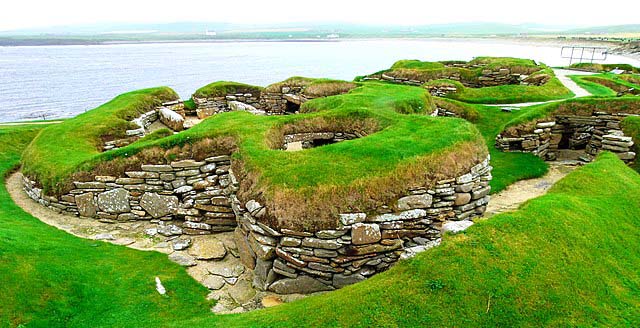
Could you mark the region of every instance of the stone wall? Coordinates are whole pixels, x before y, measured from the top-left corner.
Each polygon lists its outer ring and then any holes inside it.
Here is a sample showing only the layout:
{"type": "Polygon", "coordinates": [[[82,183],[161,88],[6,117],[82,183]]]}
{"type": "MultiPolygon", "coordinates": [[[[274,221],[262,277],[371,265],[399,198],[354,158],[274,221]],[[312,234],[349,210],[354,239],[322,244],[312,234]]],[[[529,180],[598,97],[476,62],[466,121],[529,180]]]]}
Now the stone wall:
{"type": "Polygon", "coordinates": [[[314,231],[294,231],[286,229],[274,229],[260,222],[269,210],[254,200],[248,201],[238,214],[238,227],[235,232],[238,250],[244,265],[254,273],[254,286],[278,293],[304,293],[336,289],[362,280],[388,268],[405,254],[420,251],[438,243],[441,237],[443,224],[449,220],[471,220],[483,214],[489,201],[491,169],[488,159],[474,167],[470,172],[459,177],[441,181],[433,188],[417,188],[409,191],[407,195],[373,213],[345,213],[340,215],[338,228],[332,230],[314,231]]]}
{"type": "Polygon", "coordinates": [[[230,94],[223,96],[204,98],[192,97],[196,105],[196,113],[200,120],[218,113],[231,111],[232,109],[229,104],[231,102],[237,102],[252,106],[253,107],[260,107],[261,100],[260,99],[260,94],[244,93],[239,93],[235,94],[230,94]]]}
{"type": "Polygon", "coordinates": [[[496,147],[503,151],[514,152],[528,152],[547,160],[557,160],[558,151],[563,149],[576,150],[584,149],[585,156],[580,159],[587,161],[603,150],[614,152],[625,162],[635,161],[636,153],[632,151],[634,144],[631,137],[625,136],[620,126],[620,122],[628,115],[624,114],[612,114],[601,112],[595,112],[590,116],[568,115],[558,115],[543,122],[539,122],[529,127],[511,129],[516,132],[505,131],[496,137],[496,147]]]}
{"type": "Polygon", "coordinates": [[[270,210],[254,200],[241,202],[236,196],[239,184],[230,169],[231,161],[228,155],[208,157],[205,161],[183,160],[164,165],[141,165],[140,170],[126,172],[125,176],[97,176],[91,181],[74,182],[75,188],[60,197],[45,196],[34,181],[24,178],[25,189],[31,198],[56,211],[112,223],[127,221],[148,220],[162,224],[157,232],[165,236],[198,235],[233,230],[239,255],[243,263],[254,274],[254,284],[257,288],[282,294],[311,292],[336,289],[357,282],[387,269],[401,257],[421,251],[438,243],[441,237],[443,224],[448,221],[469,221],[483,214],[489,201],[491,169],[488,158],[462,176],[440,181],[432,188],[413,188],[406,195],[372,213],[344,213],[339,216],[339,225],[336,229],[319,231],[294,231],[270,226],[260,222],[270,210]]]}
{"type": "Polygon", "coordinates": [[[140,170],[126,172],[124,177],[108,176],[96,176],[93,181],[74,182],[75,188],[60,197],[42,195],[42,190],[36,187],[36,183],[25,178],[25,189],[31,198],[56,211],[112,223],[123,221],[152,220],[171,221],[175,223],[172,234],[188,234],[197,235],[223,231],[232,231],[237,224],[230,199],[237,189],[238,185],[230,171],[230,157],[225,155],[208,158],[201,162],[190,160],[176,161],[166,165],[142,165],[140,170]]]}
{"type": "Polygon", "coordinates": [[[145,136],[149,132],[149,128],[155,123],[160,121],[173,131],[181,131],[186,128],[184,124],[185,111],[183,102],[179,100],[165,103],[151,111],[144,113],[140,116],[132,120],[131,123],[135,124],[138,128],[127,130],[125,132],[125,137],[118,139],[105,141],[103,145],[102,151],[112,150],[126,146],[136,141],[140,138],[145,136]]]}
{"type": "Polygon", "coordinates": [[[284,150],[299,150],[313,148],[321,145],[337,143],[342,141],[356,139],[363,136],[356,133],[344,132],[310,132],[306,133],[289,134],[284,136],[284,142],[282,148],[284,150]]]}

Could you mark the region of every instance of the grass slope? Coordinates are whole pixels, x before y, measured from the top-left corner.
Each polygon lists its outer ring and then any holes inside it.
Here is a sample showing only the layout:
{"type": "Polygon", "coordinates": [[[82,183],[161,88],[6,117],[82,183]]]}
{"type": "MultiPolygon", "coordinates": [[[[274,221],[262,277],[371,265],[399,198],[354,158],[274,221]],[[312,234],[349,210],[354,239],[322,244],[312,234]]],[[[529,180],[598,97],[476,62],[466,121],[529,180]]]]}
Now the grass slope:
{"type": "Polygon", "coordinates": [[[588,91],[597,96],[615,96],[620,92],[625,92],[630,89],[634,89],[640,91],[640,76],[629,74],[618,75],[610,73],[603,73],[587,76],[573,76],[571,77],[576,83],[584,88],[588,91]]]}
{"type": "MultiPolygon", "coordinates": [[[[528,327],[551,326],[638,326],[640,322],[640,205],[640,176],[628,168],[613,155],[605,152],[594,162],[572,173],[552,188],[548,194],[527,203],[517,212],[502,214],[481,222],[464,233],[447,237],[443,244],[366,281],[328,294],[248,314],[217,316],[210,313],[203,299],[205,291],[180,268],[158,253],[136,251],[95,241],[81,240],[46,225],[29,216],[11,202],[3,183],[0,188],[0,275],[4,291],[0,295],[0,326],[14,326],[24,324],[35,327],[210,326],[239,327],[288,326],[511,326],[528,327]],[[170,291],[167,297],[160,296],[153,290],[153,278],[158,275],[170,291]]],[[[0,172],[3,177],[18,163],[20,151],[37,132],[36,128],[0,128],[0,172]]]]}
{"type": "Polygon", "coordinates": [[[20,154],[35,135],[40,132],[40,127],[0,127],[0,214],[0,279],[3,291],[0,295],[0,327],[11,327],[26,324],[30,327],[100,327],[161,326],[168,320],[180,320],[207,315],[206,289],[198,284],[187,275],[184,269],[169,261],[166,255],[154,252],[142,252],[98,241],[80,239],[49,226],[30,216],[13,203],[7,192],[4,181],[7,174],[19,164],[20,154]],[[165,297],[155,291],[155,276],[159,276],[169,292],[165,297]]]}
{"type": "Polygon", "coordinates": [[[537,107],[524,107],[519,110],[511,112],[503,112],[500,107],[494,106],[488,106],[466,103],[444,98],[435,98],[436,104],[440,107],[456,113],[462,117],[474,123],[476,127],[481,133],[489,150],[491,157],[491,164],[494,168],[492,172],[493,178],[491,182],[492,193],[496,193],[501,191],[511,184],[520,180],[540,177],[546,173],[548,169],[548,165],[540,158],[528,153],[516,153],[499,151],[494,145],[496,136],[503,131],[505,126],[510,122],[528,114],[537,107]]]}
{"type": "Polygon", "coordinates": [[[97,156],[101,150],[102,138],[108,138],[115,139],[123,137],[126,130],[132,128],[138,128],[129,121],[145,112],[152,110],[162,102],[177,99],[177,94],[169,88],[162,87],[160,88],[144,89],[123,94],[97,108],[67,120],[62,123],[50,126],[43,130],[41,134],[35,138],[24,154],[23,161],[27,163],[24,168],[24,173],[37,177],[38,181],[44,182],[45,190],[53,190],[60,189],[65,182],[65,177],[72,173],[78,164],[97,156]]]}
{"type": "MultiPolygon", "coordinates": [[[[242,315],[220,317],[223,326],[405,326],[479,327],[602,326],[632,327],[640,325],[640,229],[640,199],[636,194],[640,187],[640,177],[610,153],[604,153],[595,162],[572,173],[552,188],[547,195],[525,203],[518,211],[499,215],[475,225],[464,233],[446,238],[442,245],[418,256],[366,281],[320,297],[314,297],[278,307],[242,315]]],[[[206,326],[215,322],[213,318],[199,317],[176,325],[206,326]]]]}

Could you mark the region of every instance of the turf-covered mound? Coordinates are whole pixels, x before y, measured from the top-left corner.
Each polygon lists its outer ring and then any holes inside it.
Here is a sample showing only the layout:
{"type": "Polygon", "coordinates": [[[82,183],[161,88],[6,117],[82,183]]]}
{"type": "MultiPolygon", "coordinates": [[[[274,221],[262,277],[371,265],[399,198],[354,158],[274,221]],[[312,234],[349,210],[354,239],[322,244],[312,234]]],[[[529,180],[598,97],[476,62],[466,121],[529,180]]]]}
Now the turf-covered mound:
{"type": "Polygon", "coordinates": [[[68,187],[69,182],[68,177],[77,171],[79,165],[100,155],[104,141],[124,137],[127,129],[139,128],[130,121],[146,112],[150,111],[164,102],[175,100],[179,97],[174,91],[166,87],[139,90],[123,94],[96,108],[64,122],[44,129],[25,152],[23,161],[25,165],[23,169],[27,175],[31,175],[42,182],[47,191],[58,191],[68,187]]]}
{"type": "Polygon", "coordinates": [[[397,62],[389,69],[381,71],[365,77],[361,77],[360,80],[379,80],[416,85],[421,85],[430,90],[431,94],[472,103],[512,103],[542,101],[569,98],[573,95],[555,76],[552,70],[546,66],[527,59],[492,57],[480,57],[468,62],[445,61],[441,62],[426,62],[415,60],[402,60],[397,62]]]}
{"type": "Polygon", "coordinates": [[[445,238],[443,244],[365,282],[328,294],[245,315],[217,318],[196,318],[176,325],[217,323],[232,326],[448,326],[513,326],[528,327],[551,326],[638,326],[640,322],[640,231],[640,176],[611,154],[605,152],[593,163],[575,171],[552,188],[547,195],[528,202],[515,212],[502,214],[475,225],[464,233],[445,238]]]}
{"type": "Polygon", "coordinates": [[[339,211],[367,211],[406,192],[408,187],[417,185],[428,186],[439,180],[468,172],[470,168],[486,158],[487,150],[481,135],[471,124],[463,120],[435,118],[425,115],[433,110],[433,104],[427,92],[422,88],[378,83],[368,83],[341,95],[310,100],[302,106],[300,115],[278,116],[257,116],[244,112],[229,112],[216,115],[187,131],[160,140],[144,140],[126,147],[99,154],[94,145],[101,134],[86,135],[78,132],[91,129],[95,121],[108,121],[114,114],[103,106],[53,128],[46,128],[28,148],[23,158],[24,172],[42,184],[46,193],[60,193],[69,187],[71,181],[102,174],[123,174],[125,170],[148,163],[163,164],[182,158],[202,159],[213,154],[234,153],[234,170],[242,182],[239,197],[244,200],[258,199],[271,206],[279,218],[290,218],[299,226],[335,226],[339,211]],[[280,149],[285,131],[314,132],[319,128],[326,131],[353,130],[363,137],[298,152],[285,152],[280,149]],[[54,147],[49,140],[60,140],[65,147],[54,147]]]}
{"type": "Polygon", "coordinates": [[[640,75],[630,74],[622,74],[618,75],[609,73],[605,73],[587,76],[577,75],[571,77],[577,84],[594,95],[601,96],[612,96],[635,95],[640,95],[640,75]]]}
{"type": "Polygon", "coordinates": [[[605,72],[609,72],[616,69],[625,71],[625,72],[638,74],[640,72],[640,68],[635,67],[629,64],[610,64],[588,63],[575,63],[568,67],[574,69],[582,70],[592,72],[602,73],[605,72]]]}

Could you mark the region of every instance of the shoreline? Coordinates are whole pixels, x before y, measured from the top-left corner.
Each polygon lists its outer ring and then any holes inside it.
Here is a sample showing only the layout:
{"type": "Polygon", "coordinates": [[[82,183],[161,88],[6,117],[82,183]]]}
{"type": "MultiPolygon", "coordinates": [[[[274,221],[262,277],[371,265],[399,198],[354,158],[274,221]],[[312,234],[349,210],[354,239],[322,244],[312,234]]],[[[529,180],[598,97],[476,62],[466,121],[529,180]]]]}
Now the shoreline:
{"type": "Polygon", "coordinates": [[[274,38],[202,39],[168,39],[146,40],[102,40],[53,38],[29,39],[13,39],[0,37],[0,47],[44,46],[103,45],[138,44],[168,44],[191,43],[241,43],[264,42],[281,42],[304,43],[337,42],[364,41],[390,41],[394,40],[411,41],[477,41],[504,41],[512,43],[517,43],[547,45],[557,45],[578,44],[588,46],[618,46],[625,43],[617,40],[608,41],[604,40],[561,39],[557,36],[550,37],[474,36],[469,36],[433,36],[411,37],[365,37],[343,38],[327,39],[329,38],[274,38]]]}
{"type": "Polygon", "coordinates": [[[503,37],[497,36],[454,36],[448,37],[426,36],[424,37],[368,37],[333,39],[317,39],[309,38],[287,39],[178,39],[156,40],[86,40],[80,39],[76,40],[70,39],[21,39],[13,40],[0,38],[0,48],[21,47],[51,47],[74,46],[95,46],[128,45],[175,44],[193,44],[258,43],[326,43],[380,41],[422,41],[427,42],[431,41],[444,42],[480,42],[548,47],[577,46],[600,47],[607,47],[610,54],[626,57],[633,60],[640,61],[640,52],[624,51],[627,43],[617,40],[563,39],[559,36],[539,37],[532,36],[524,37],[507,36],[503,37]]]}

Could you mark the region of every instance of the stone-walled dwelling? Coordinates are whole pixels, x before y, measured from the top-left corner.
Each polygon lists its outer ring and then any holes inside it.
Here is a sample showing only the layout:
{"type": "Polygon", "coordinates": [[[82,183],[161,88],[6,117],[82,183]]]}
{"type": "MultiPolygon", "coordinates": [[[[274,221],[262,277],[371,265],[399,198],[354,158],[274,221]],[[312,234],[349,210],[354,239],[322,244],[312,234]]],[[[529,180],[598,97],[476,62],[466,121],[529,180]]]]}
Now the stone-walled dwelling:
{"type": "Polygon", "coordinates": [[[617,154],[619,158],[626,162],[633,162],[637,155],[633,150],[634,142],[630,136],[625,136],[620,123],[629,114],[621,113],[594,112],[590,115],[577,115],[557,114],[552,117],[535,123],[510,128],[498,135],[496,139],[496,147],[502,151],[513,152],[524,152],[531,153],[545,160],[568,159],[579,159],[583,161],[589,161],[601,151],[606,150],[617,154]]]}
{"type": "Polygon", "coordinates": [[[228,154],[209,157],[202,161],[182,160],[160,165],[155,164],[141,165],[140,170],[128,171],[122,176],[97,176],[91,181],[76,181],[72,190],[58,197],[44,195],[35,182],[25,178],[25,189],[30,197],[53,210],[106,222],[141,221],[158,220],[164,222],[158,232],[166,236],[199,235],[235,230],[235,239],[241,260],[246,268],[254,272],[254,287],[279,293],[308,293],[339,288],[362,280],[374,274],[385,270],[405,255],[417,252],[439,243],[444,222],[451,221],[471,220],[483,214],[489,201],[491,169],[488,158],[474,166],[468,173],[437,182],[436,186],[411,189],[408,194],[372,213],[342,213],[337,219],[339,226],[334,229],[314,231],[295,231],[266,224],[262,219],[271,210],[254,200],[240,201],[236,195],[239,183],[231,169],[231,158],[228,154]]]}

